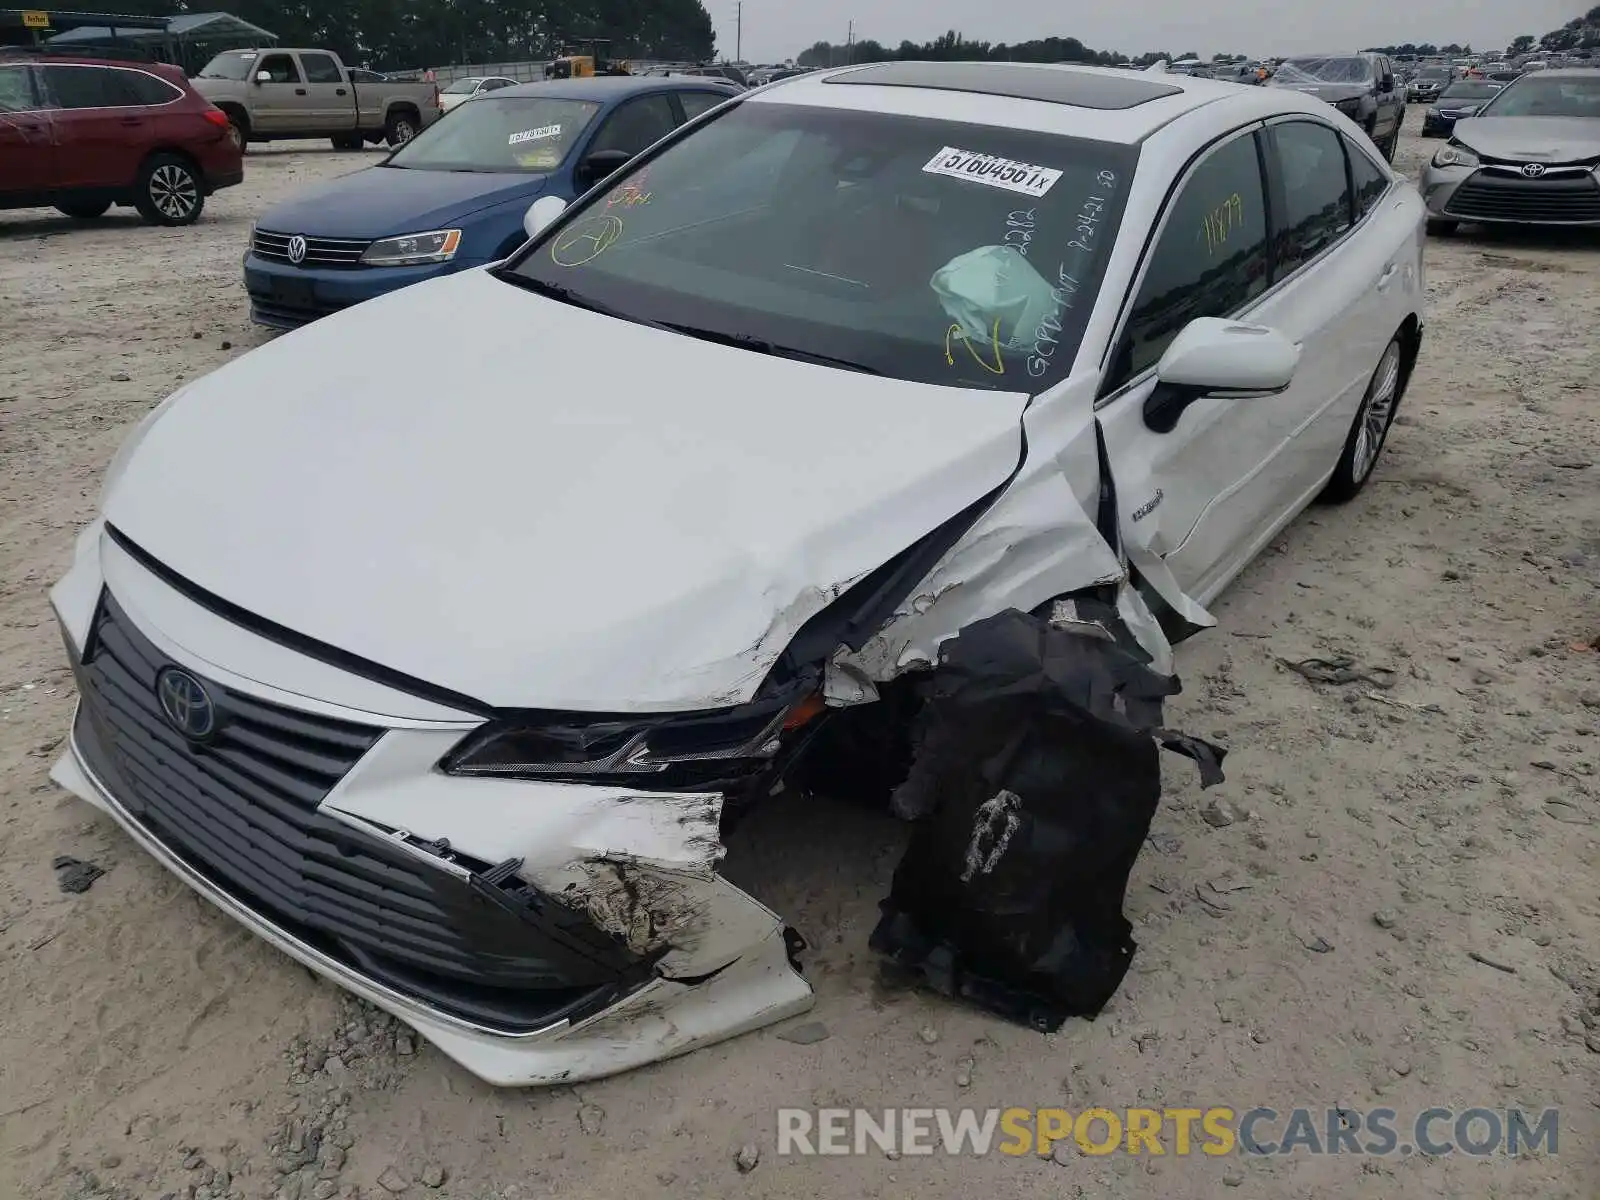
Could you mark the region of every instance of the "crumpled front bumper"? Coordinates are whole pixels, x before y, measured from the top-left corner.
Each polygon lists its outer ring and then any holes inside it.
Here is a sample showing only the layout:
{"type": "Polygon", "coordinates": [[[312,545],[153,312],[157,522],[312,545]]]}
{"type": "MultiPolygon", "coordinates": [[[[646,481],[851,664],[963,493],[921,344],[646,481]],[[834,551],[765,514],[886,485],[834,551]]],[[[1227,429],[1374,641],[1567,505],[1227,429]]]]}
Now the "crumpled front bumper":
{"type": "MultiPolygon", "coordinates": [[[[793,967],[785,929],[776,914],[719,876],[721,797],[714,795],[643,795],[619,789],[446,777],[435,764],[476,722],[440,720],[305,701],[311,680],[331,668],[224,623],[135,564],[105,538],[90,537],[52,597],[76,666],[96,627],[109,594],[143,639],[139,670],[150,675],[164,665],[186,669],[216,691],[281,712],[372,727],[380,735],[305,817],[350,853],[395,863],[413,880],[384,920],[368,921],[371,930],[408,928],[434,893],[417,891],[415,878],[436,882],[439,895],[483,885],[487,864],[514,865],[515,883],[548,914],[528,924],[529,953],[537,958],[551,911],[611,946],[621,970],[604,1006],[578,1004],[542,1026],[466,1015],[402,973],[372,969],[302,906],[272,907],[258,877],[210,852],[225,823],[245,841],[282,815],[269,795],[259,815],[243,807],[254,793],[242,783],[217,803],[217,830],[181,831],[150,788],[185,747],[166,741],[114,779],[115,761],[100,740],[107,721],[80,710],[69,746],[52,771],[54,781],[108,813],[156,860],[233,918],[307,967],[395,1015],[479,1077],[499,1085],[541,1085],[600,1077],[667,1058],[807,1010],[813,1002],[811,988],[793,967]],[[216,665],[228,651],[258,677],[249,678],[216,665]],[[194,646],[180,646],[166,630],[183,629],[194,646]]],[[[294,858],[295,835],[256,845],[292,887],[325,885],[338,856],[294,858]]],[[[457,923],[436,944],[469,953],[476,932],[457,923]]],[[[220,768],[179,762],[187,781],[220,768]]],[[[204,786],[200,784],[187,812],[203,815],[204,786]]],[[[491,904],[483,919],[507,922],[503,904],[491,904]]],[[[124,694],[115,703],[125,713],[132,703],[124,694]]]]}

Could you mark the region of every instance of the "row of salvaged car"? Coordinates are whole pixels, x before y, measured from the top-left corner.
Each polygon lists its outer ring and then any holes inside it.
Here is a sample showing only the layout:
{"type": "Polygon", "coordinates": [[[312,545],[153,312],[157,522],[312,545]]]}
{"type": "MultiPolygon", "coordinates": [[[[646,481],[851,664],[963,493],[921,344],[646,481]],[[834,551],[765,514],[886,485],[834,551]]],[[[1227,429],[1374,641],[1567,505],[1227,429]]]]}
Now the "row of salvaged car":
{"type": "MultiPolygon", "coordinates": [[[[1312,94],[1155,74],[1026,64],[901,62],[833,70],[726,97],[670,79],[597,78],[505,89],[463,106],[380,165],[261,217],[247,268],[259,317],[287,322],[320,312],[340,280],[389,279],[389,294],[346,306],[183,386],[137,427],[108,470],[100,510],[53,595],[81,700],[55,780],[113,816],[148,853],[281,951],[404,1019],[468,1068],[497,1083],[571,1083],[683,1052],[805,1010],[805,935],[752,895],[771,879],[721,871],[736,821],[786,788],[807,794],[792,818],[827,824],[819,796],[846,789],[918,824],[868,942],[945,993],[1046,1031],[1104,1006],[1135,953],[1123,893],[1161,794],[1158,747],[1184,752],[1215,783],[1222,752],[1164,727],[1162,700],[1177,691],[1172,643],[1214,622],[1205,607],[1313,500],[1351,501],[1371,479],[1423,345],[1425,204],[1358,123],[1312,94]]],[[[1449,167],[1518,203],[1594,193],[1593,150],[1583,159],[1449,167]]],[[[1534,114],[1465,123],[1520,146],[1545,106],[1586,105],[1593,80],[1548,75],[1505,90],[1534,114]]]]}

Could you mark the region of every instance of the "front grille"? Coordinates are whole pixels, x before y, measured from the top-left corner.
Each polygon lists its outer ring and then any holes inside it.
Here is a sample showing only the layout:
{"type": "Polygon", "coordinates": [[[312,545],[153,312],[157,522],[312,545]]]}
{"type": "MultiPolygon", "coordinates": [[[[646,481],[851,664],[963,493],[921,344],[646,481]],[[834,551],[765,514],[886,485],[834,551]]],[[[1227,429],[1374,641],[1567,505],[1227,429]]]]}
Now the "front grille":
{"type": "Polygon", "coordinates": [[[1479,172],[1461,184],[1449,200],[1445,211],[1447,216],[1463,219],[1548,224],[1600,222],[1600,190],[1592,176],[1530,179],[1479,172]]]}
{"type": "Polygon", "coordinates": [[[187,865],[281,929],[361,973],[458,1016],[515,1032],[608,1006],[639,976],[640,961],[576,913],[445,847],[432,848],[473,875],[465,880],[380,837],[363,833],[320,811],[321,801],[383,734],[383,730],[277,706],[202,678],[221,716],[217,735],[203,746],[190,743],[167,722],[156,693],[156,674],[170,662],[105,592],[82,661],[74,665],[82,701],[73,738],[80,754],[130,818],[187,865]]]}
{"type": "Polygon", "coordinates": [[[251,291],[252,318],[262,324],[283,329],[297,328],[347,307],[345,303],[316,300],[309,306],[287,303],[266,293],[258,294],[251,291]]]}
{"type": "MultiPolygon", "coordinates": [[[[360,266],[360,258],[373,243],[369,240],[354,240],[306,237],[306,253],[301,265],[310,266],[354,268],[360,266]]],[[[256,229],[252,241],[252,249],[258,257],[276,262],[291,263],[289,244],[294,235],[256,229]]]]}

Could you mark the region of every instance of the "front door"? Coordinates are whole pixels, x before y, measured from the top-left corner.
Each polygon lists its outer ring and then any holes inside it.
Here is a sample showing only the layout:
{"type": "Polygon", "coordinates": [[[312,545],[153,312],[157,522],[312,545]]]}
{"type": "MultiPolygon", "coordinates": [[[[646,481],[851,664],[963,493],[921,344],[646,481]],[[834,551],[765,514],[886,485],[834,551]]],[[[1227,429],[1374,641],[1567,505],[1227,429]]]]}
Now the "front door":
{"type": "Polygon", "coordinates": [[[1150,579],[1163,564],[1183,593],[1195,598],[1215,566],[1232,554],[1281,498],[1282,483],[1263,470],[1292,433],[1294,420],[1279,397],[1240,399],[1204,396],[1175,412],[1163,405],[1153,370],[1170,343],[1190,320],[1201,317],[1253,319],[1251,311],[1270,285],[1271,249],[1257,127],[1248,127],[1216,143],[1191,168],[1168,207],[1146,261],[1104,385],[1099,415],[1116,490],[1122,539],[1135,565],[1150,579]]]}
{"type": "Polygon", "coordinates": [[[53,185],[56,156],[53,141],[51,118],[37,94],[32,68],[24,63],[0,64],[0,195],[39,192],[53,185]]]}
{"type": "Polygon", "coordinates": [[[287,53],[275,52],[261,55],[254,66],[251,102],[252,127],[263,133],[305,131],[313,119],[310,95],[294,56],[287,53]],[[259,77],[264,74],[269,77],[263,81],[259,77]]]}

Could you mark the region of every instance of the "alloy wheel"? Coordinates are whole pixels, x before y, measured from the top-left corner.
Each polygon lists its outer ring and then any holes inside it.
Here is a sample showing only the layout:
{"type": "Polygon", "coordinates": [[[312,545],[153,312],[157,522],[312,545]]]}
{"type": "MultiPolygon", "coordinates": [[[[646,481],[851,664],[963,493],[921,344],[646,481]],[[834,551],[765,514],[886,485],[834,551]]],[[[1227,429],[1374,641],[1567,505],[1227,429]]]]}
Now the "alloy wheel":
{"type": "Polygon", "coordinates": [[[1373,470],[1395,408],[1401,373],[1400,348],[1398,342],[1391,342],[1381,360],[1362,410],[1352,458],[1352,475],[1356,481],[1363,481],[1373,470]]]}
{"type": "Polygon", "coordinates": [[[182,221],[193,213],[199,202],[198,186],[192,174],[178,164],[168,163],[161,166],[151,174],[149,184],[150,199],[164,216],[175,221],[182,221]]]}

